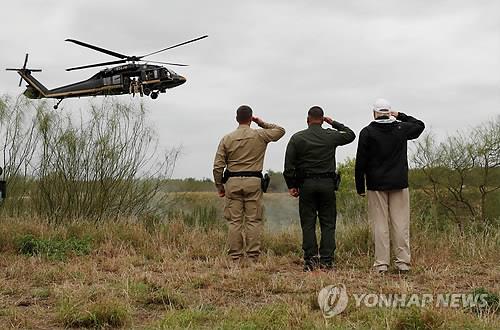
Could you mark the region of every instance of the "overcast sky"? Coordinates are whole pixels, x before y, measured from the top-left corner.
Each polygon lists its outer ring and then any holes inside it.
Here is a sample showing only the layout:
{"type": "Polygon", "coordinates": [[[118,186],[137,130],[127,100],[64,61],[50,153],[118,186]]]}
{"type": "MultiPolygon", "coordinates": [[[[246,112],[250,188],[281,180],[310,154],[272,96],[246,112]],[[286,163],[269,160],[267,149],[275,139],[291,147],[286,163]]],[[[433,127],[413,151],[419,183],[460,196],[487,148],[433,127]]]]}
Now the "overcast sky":
{"type": "MultiPolygon", "coordinates": [[[[26,51],[30,54],[29,67],[44,69],[36,77],[50,89],[88,78],[100,69],[65,72],[65,68],[110,60],[115,58],[63,41],[72,38],[130,55],[140,55],[206,34],[210,38],[150,57],[154,60],[188,63],[190,67],[173,69],[188,79],[187,83],[160,96],[157,100],[143,99],[150,111],[149,118],[158,131],[161,144],[165,147],[182,146],[182,154],[173,177],[211,177],[213,157],[220,138],[235,127],[234,111],[241,104],[249,104],[257,116],[285,127],[288,133],[278,142],[269,145],[264,168],[281,171],[286,144],[293,133],[305,127],[305,116],[309,106],[321,105],[327,114],[358,132],[371,121],[371,105],[379,96],[388,99],[394,108],[422,119],[437,136],[445,136],[459,129],[474,126],[500,113],[500,0],[370,1],[293,1],[277,0],[255,1],[98,1],[3,0],[0,27],[0,64],[4,67],[21,67],[26,51]]],[[[25,90],[17,87],[19,77],[13,72],[0,71],[0,92],[15,95],[25,90]]],[[[88,105],[89,99],[63,101],[64,112],[79,111],[88,105]]],[[[355,155],[357,141],[337,150],[338,162],[355,155]]],[[[129,102],[132,98],[127,95],[117,99],[129,102]]]]}

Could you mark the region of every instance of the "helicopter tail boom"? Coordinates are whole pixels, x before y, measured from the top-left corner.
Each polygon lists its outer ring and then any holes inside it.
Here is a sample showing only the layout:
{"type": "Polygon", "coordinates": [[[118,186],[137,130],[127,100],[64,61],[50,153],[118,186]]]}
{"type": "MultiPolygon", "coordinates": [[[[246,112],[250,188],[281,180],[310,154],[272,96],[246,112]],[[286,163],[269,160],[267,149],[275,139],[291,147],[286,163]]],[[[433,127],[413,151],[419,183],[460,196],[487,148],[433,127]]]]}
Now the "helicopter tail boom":
{"type": "MultiPolygon", "coordinates": [[[[32,89],[27,96],[31,98],[38,98],[42,96],[45,97],[48,93],[48,89],[41,83],[30,74],[33,72],[41,72],[41,69],[34,69],[26,68],[27,63],[29,54],[26,54],[23,66],[22,68],[7,68],[6,71],[16,71],[21,77],[19,83],[19,87],[21,87],[23,78],[32,89]]],[[[28,88],[27,92],[30,89],[28,88]]]]}

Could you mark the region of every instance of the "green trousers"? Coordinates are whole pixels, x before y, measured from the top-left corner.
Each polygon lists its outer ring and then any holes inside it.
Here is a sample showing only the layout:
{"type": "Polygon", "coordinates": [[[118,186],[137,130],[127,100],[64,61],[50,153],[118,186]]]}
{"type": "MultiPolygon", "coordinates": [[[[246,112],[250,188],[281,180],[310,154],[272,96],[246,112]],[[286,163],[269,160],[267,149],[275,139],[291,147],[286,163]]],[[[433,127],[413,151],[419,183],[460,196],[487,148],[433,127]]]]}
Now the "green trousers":
{"type": "Polygon", "coordinates": [[[333,262],[335,247],[336,209],[335,185],[333,178],[306,178],[299,188],[299,209],[303,238],[304,259],[306,263],[316,259],[319,253],[320,262],[324,264],[328,264],[333,262]],[[316,236],[316,227],[317,217],[319,220],[321,235],[320,247],[318,247],[316,236]]]}

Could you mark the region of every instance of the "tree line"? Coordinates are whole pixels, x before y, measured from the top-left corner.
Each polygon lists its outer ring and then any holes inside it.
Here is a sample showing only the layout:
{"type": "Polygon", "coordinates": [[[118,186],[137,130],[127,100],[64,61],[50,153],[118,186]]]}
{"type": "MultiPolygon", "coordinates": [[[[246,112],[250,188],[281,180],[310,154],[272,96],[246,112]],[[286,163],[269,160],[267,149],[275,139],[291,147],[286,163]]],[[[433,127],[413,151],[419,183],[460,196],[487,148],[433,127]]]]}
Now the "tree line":
{"type": "MultiPolygon", "coordinates": [[[[99,104],[91,104],[77,116],[54,110],[43,101],[34,102],[22,96],[15,98],[5,95],[0,97],[0,146],[3,158],[3,179],[7,181],[8,197],[2,203],[1,213],[9,215],[37,215],[56,222],[69,218],[97,221],[159,214],[163,211],[158,201],[170,192],[185,191],[215,191],[212,179],[170,179],[180,149],[161,149],[154,127],[148,125],[147,112],[143,105],[124,104],[110,98],[99,104]]],[[[461,130],[439,142],[431,131],[411,145],[409,178],[416,212],[435,221],[456,224],[462,231],[469,225],[498,225],[500,221],[500,123],[500,115],[475,127],[461,130]]],[[[354,158],[337,165],[343,179],[338,196],[339,210],[349,209],[348,214],[363,217],[364,201],[356,196],[354,184],[354,158]]],[[[268,170],[272,180],[268,192],[285,193],[287,189],[282,172],[268,170]]]]}

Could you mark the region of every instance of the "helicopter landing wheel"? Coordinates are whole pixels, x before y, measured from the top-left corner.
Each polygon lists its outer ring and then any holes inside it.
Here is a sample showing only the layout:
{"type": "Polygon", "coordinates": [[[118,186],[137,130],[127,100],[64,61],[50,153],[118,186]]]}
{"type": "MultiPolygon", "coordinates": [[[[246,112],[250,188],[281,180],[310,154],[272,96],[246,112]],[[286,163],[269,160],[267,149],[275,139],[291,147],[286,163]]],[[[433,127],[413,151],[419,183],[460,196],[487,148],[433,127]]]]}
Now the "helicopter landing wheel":
{"type": "Polygon", "coordinates": [[[147,96],[149,96],[151,92],[150,88],[146,87],[143,88],[143,93],[147,96]]]}
{"type": "Polygon", "coordinates": [[[151,96],[152,99],[157,99],[158,97],[158,92],[152,92],[150,96],[151,96]]]}

